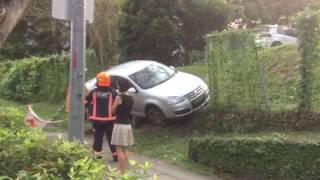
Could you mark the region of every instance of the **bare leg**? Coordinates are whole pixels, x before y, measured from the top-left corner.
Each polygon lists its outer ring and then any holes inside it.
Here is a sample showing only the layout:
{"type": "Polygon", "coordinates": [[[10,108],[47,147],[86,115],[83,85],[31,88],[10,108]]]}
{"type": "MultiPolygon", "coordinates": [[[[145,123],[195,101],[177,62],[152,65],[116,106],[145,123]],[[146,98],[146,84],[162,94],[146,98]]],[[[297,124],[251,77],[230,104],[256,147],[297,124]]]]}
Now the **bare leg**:
{"type": "Polygon", "coordinates": [[[120,171],[121,174],[124,174],[126,169],[125,164],[125,155],[124,155],[122,146],[116,146],[116,149],[118,157],[118,161],[119,161],[118,163],[118,167],[120,171]]]}
{"type": "Polygon", "coordinates": [[[124,166],[127,171],[128,168],[128,163],[129,165],[128,158],[128,152],[127,147],[123,146],[122,149],[123,147],[124,161],[124,166]]]}

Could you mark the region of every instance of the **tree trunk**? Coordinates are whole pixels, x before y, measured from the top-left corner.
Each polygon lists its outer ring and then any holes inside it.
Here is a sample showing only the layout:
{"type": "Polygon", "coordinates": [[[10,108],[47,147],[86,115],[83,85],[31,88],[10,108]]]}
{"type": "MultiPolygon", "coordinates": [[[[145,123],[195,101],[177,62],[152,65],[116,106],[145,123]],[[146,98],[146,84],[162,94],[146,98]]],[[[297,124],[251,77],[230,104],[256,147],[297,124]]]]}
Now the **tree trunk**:
{"type": "Polygon", "coordinates": [[[0,3],[0,49],[4,43],[9,35],[10,33],[13,29],[22,16],[24,11],[26,8],[29,2],[29,0],[1,0],[0,3]]]}

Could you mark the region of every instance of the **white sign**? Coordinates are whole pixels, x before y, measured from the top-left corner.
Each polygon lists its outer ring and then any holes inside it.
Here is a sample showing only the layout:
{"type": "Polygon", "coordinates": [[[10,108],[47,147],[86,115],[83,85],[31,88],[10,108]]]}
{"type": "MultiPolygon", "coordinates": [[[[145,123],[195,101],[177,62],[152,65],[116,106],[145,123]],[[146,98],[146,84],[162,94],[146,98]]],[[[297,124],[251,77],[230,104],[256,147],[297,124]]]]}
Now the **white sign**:
{"type": "MultiPolygon", "coordinates": [[[[52,17],[57,19],[70,21],[71,19],[71,0],[52,0],[52,17]]],[[[94,12],[94,0],[85,0],[85,14],[86,20],[88,23],[92,23],[93,22],[94,12]]]]}

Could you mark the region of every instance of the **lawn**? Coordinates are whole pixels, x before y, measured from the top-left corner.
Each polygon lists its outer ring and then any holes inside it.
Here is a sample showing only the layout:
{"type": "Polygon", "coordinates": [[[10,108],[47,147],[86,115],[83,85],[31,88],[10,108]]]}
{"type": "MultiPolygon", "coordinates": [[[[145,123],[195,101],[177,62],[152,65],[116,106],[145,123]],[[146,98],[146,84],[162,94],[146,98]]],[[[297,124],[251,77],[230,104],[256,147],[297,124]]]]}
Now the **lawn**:
{"type": "MultiPolygon", "coordinates": [[[[39,117],[45,120],[52,121],[58,120],[62,120],[62,122],[55,124],[48,124],[45,128],[46,131],[64,131],[67,127],[67,123],[66,118],[67,120],[67,115],[64,110],[65,109],[63,104],[54,104],[47,102],[38,102],[36,103],[29,103],[31,104],[34,111],[39,117]]],[[[13,107],[26,114],[27,114],[29,104],[24,104],[17,102],[6,100],[0,98],[0,110],[4,110],[2,109],[8,107],[13,107]]]]}
{"type": "Polygon", "coordinates": [[[189,128],[188,125],[177,126],[162,128],[152,127],[146,124],[143,128],[135,129],[134,130],[135,145],[129,149],[130,151],[150,157],[165,161],[171,164],[179,166],[189,170],[200,174],[209,176],[214,174],[214,170],[208,167],[192,162],[188,157],[188,144],[190,139],[194,137],[198,137],[198,135],[193,133],[185,132],[184,131],[189,128]]]}
{"type": "MultiPolygon", "coordinates": [[[[60,112],[63,107],[63,105],[59,104],[54,104],[47,102],[39,102],[37,103],[29,103],[32,105],[33,109],[40,117],[44,118],[48,118],[50,119],[54,117],[59,110],[60,110],[60,112]]],[[[27,113],[27,110],[28,104],[22,104],[18,102],[11,101],[2,99],[0,99],[0,107],[14,107],[18,109],[18,110],[22,112],[27,113]]]]}

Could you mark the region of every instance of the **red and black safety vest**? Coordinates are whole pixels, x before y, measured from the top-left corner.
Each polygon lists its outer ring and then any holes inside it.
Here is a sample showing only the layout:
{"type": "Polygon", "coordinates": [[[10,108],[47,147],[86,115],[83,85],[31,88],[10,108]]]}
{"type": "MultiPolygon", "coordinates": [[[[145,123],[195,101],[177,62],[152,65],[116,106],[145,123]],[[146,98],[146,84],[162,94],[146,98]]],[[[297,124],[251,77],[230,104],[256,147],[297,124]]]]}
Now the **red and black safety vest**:
{"type": "Polygon", "coordinates": [[[113,114],[112,112],[112,108],[114,97],[113,93],[108,91],[107,92],[103,91],[96,91],[98,90],[94,91],[93,90],[91,102],[89,110],[89,118],[91,121],[105,123],[116,120],[116,118],[113,114]]]}

